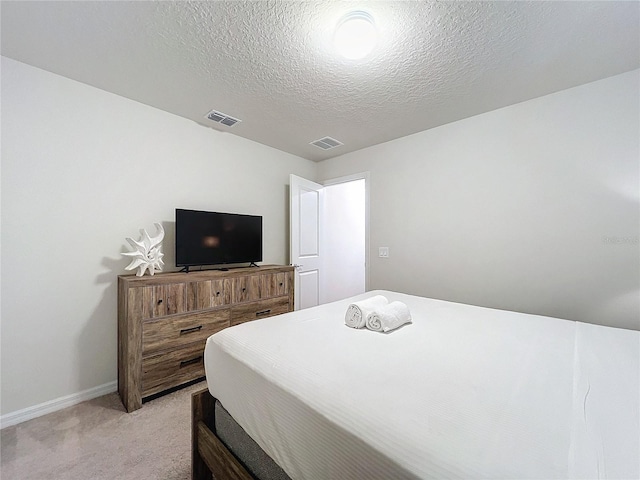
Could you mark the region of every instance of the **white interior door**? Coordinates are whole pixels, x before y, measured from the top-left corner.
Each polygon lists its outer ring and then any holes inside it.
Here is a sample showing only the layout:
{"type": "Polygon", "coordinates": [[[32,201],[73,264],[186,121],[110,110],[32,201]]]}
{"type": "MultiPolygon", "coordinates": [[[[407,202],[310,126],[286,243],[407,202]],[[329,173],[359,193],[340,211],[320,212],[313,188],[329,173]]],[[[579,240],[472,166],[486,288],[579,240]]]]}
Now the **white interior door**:
{"type": "Polygon", "coordinates": [[[294,175],[290,175],[290,248],[291,264],[296,266],[295,277],[295,289],[294,302],[296,310],[318,305],[320,301],[322,284],[321,234],[323,186],[314,182],[294,175]]]}

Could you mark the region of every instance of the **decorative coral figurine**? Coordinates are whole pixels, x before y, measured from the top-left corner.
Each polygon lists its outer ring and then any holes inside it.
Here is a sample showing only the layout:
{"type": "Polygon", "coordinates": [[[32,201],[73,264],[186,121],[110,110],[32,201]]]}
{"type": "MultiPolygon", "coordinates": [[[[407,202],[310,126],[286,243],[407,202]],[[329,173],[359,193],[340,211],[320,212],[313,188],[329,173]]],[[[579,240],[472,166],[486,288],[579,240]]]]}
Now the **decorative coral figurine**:
{"type": "Polygon", "coordinates": [[[160,223],[154,223],[157,230],[157,235],[151,238],[144,228],[139,230],[142,236],[141,241],[136,241],[129,237],[125,238],[134,250],[129,252],[121,253],[125,256],[133,257],[131,263],[124,269],[128,270],[139,269],[135,276],[143,276],[148,268],[150,275],[154,275],[155,271],[162,271],[162,267],[164,263],[162,259],[163,256],[161,243],[164,237],[164,230],[160,223]]]}

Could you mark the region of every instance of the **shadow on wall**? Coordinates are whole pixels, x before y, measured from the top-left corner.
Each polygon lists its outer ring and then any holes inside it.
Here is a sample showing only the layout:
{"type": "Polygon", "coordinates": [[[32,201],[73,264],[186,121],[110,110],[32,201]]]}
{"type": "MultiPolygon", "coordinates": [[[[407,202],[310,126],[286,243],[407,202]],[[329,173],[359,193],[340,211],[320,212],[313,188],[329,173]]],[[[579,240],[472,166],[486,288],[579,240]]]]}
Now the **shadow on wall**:
{"type": "Polygon", "coordinates": [[[620,327],[635,330],[640,330],[640,289],[634,289],[610,298],[603,302],[598,313],[600,318],[606,319],[620,317],[629,319],[624,323],[620,322],[620,327]],[[621,317],[620,312],[628,313],[628,317],[621,317]]]}
{"type": "MultiPolygon", "coordinates": [[[[78,376],[76,391],[81,392],[117,381],[117,336],[118,332],[117,309],[117,283],[118,275],[135,275],[137,270],[128,271],[124,269],[130,262],[130,258],[122,256],[118,258],[103,257],[101,264],[105,271],[96,277],[95,282],[96,286],[105,286],[101,298],[86,322],[77,342],[78,376]]],[[[162,223],[165,233],[162,245],[164,266],[162,271],[175,271],[175,222],[167,221],[162,223]]],[[[120,254],[131,250],[127,242],[123,239],[120,254]]],[[[140,236],[138,231],[136,235],[129,235],[135,240],[139,240],[140,236]]]]}
{"type": "Polygon", "coordinates": [[[163,272],[177,271],[180,269],[175,266],[175,221],[164,221],[162,224],[165,234],[162,244],[162,252],[164,253],[163,260],[164,261],[163,272]]]}
{"type": "Polygon", "coordinates": [[[87,320],[77,342],[77,358],[78,372],[77,391],[81,392],[104,385],[117,380],[117,275],[123,273],[128,261],[125,257],[115,259],[106,257],[102,261],[102,265],[107,271],[97,276],[95,283],[99,286],[105,285],[100,300],[87,320]]]}

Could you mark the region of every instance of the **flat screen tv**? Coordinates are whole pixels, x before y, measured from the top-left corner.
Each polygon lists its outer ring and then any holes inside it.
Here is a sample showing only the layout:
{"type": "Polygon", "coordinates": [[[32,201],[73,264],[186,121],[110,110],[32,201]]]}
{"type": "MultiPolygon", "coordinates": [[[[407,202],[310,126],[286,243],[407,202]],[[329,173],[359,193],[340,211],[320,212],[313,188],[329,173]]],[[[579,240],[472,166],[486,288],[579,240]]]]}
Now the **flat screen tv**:
{"type": "Polygon", "coordinates": [[[175,225],[176,267],[183,267],[189,272],[188,267],[262,262],[262,216],[180,209],[176,209],[175,225]]]}

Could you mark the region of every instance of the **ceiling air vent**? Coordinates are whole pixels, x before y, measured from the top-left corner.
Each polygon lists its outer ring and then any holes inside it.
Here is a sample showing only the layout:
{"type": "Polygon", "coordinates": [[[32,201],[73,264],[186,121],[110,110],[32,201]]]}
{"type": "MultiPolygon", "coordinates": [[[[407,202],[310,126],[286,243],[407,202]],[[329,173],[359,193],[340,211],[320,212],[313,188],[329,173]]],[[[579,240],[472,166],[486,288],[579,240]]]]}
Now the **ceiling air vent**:
{"type": "Polygon", "coordinates": [[[218,111],[213,110],[207,114],[206,118],[213,121],[230,127],[242,121],[238,119],[225,114],[218,111]]]}
{"type": "Polygon", "coordinates": [[[324,150],[326,150],[337,147],[344,144],[343,143],[333,138],[329,137],[325,137],[314,141],[310,142],[310,144],[314,145],[324,150]]]}

